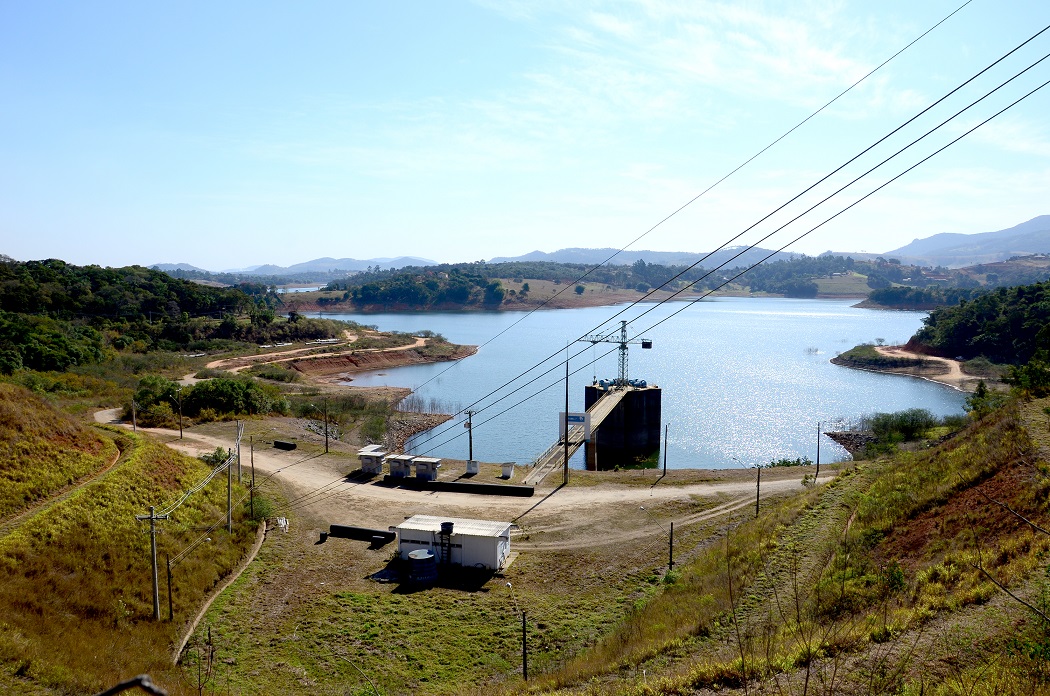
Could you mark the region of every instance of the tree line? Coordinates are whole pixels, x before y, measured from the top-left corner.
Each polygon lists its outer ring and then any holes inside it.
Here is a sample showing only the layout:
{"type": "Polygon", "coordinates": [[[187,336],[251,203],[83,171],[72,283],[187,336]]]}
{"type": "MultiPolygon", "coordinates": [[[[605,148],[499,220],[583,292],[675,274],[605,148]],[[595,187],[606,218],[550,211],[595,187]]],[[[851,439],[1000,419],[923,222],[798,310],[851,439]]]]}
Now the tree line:
{"type": "Polygon", "coordinates": [[[180,280],[162,272],[137,266],[104,269],[98,266],[77,266],[58,260],[20,262],[0,256],[0,373],[9,374],[20,368],[62,371],[70,366],[101,362],[107,355],[120,351],[147,352],[153,350],[206,350],[228,341],[273,342],[336,337],[342,327],[336,322],[302,317],[293,313],[285,320],[275,315],[276,296],[257,287],[235,288],[215,288],[180,280]]]}

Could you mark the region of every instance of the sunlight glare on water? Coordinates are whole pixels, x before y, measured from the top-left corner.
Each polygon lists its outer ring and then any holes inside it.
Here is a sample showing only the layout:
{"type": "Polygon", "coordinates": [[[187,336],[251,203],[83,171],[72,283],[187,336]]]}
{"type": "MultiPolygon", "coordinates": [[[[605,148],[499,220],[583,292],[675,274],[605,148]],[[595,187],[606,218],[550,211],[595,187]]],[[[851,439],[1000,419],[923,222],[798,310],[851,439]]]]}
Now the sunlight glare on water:
{"type": "MultiPolygon", "coordinates": [[[[645,336],[655,341],[651,351],[632,344],[629,351],[629,375],[660,386],[663,391],[663,422],[669,425],[668,467],[720,468],[765,463],[777,458],[816,457],[816,422],[919,407],[940,416],[961,412],[965,395],[947,387],[918,379],[853,370],[830,364],[830,358],[862,342],[904,343],[920,326],[924,313],[871,310],[851,307],[853,301],[768,298],[721,298],[692,304],[657,327],[653,325],[684,307],[681,303],[662,305],[629,326],[629,337],[645,336]]],[[[620,308],[601,307],[537,312],[500,338],[450,369],[448,364],[412,366],[353,376],[352,384],[417,387],[444,370],[449,370],[420,389],[419,396],[464,408],[513,377],[552,354],[551,372],[528,387],[516,387],[509,398],[486,409],[487,400],[475,406],[474,457],[486,461],[530,462],[557,440],[557,415],[564,407],[564,359],[566,343],[600,326],[603,333],[618,327],[618,319],[632,319],[653,305],[641,305],[614,321],[606,322],[620,308]],[[551,387],[500,416],[495,416],[542,386],[551,387]]],[[[456,343],[480,345],[523,316],[516,312],[423,312],[324,316],[378,325],[381,330],[416,331],[430,328],[456,343]]],[[[615,378],[617,367],[615,351],[590,366],[593,357],[614,349],[614,345],[574,343],[571,363],[570,410],[583,410],[583,388],[593,378],[615,378]]],[[[468,446],[461,419],[412,439],[412,453],[466,459],[468,446]]],[[[822,462],[848,458],[842,448],[825,437],[820,445],[822,462]]]]}

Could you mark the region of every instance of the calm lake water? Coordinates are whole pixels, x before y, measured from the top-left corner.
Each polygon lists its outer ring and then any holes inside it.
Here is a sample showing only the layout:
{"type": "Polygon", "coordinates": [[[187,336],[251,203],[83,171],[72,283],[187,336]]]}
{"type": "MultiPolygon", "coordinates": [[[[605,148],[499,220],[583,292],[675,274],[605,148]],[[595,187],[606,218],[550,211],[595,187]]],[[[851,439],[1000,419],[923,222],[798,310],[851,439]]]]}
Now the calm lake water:
{"type": "MultiPolygon", "coordinates": [[[[412,366],[353,376],[352,384],[411,387],[427,402],[438,401],[448,413],[468,408],[474,410],[474,459],[530,463],[557,439],[558,414],[564,407],[566,345],[586,334],[618,332],[620,320],[629,320],[628,336],[653,339],[651,351],[632,344],[629,351],[629,376],[663,388],[663,421],[669,425],[668,468],[720,468],[767,463],[776,458],[816,457],[816,423],[921,406],[940,416],[962,412],[965,394],[921,379],[859,371],[830,364],[831,357],[863,342],[904,343],[920,326],[925,313],[870,310],[850,307],[854,300],[805,300],[774,298],[719,298],[701,302],[636,306],[613,318],[623,308],[609,307],[539,311],[527,317],[524,312],[438,312],[323,315],[329,318],[352,320],[388,331],[436,331],[454,343],[480,345],[477,355],[455,363],[412,366]],[[524,375],[507,389],[502,385],[520,375],[524,375]]],[[[571,343],[570,347],[569,410],[583,411],[584,386],[594,379],[615,378],[618,369],[615,344],[571,343]]],[[[409,443],[411,453],[466,460],[468,445],[463,416],[416,437],[409,443]]],[[[821,462],[848,459],[842,448],[824,436],[821,442],[821,462]]],[[[571,464],[582,468],[582,451],[571,464]]]]}

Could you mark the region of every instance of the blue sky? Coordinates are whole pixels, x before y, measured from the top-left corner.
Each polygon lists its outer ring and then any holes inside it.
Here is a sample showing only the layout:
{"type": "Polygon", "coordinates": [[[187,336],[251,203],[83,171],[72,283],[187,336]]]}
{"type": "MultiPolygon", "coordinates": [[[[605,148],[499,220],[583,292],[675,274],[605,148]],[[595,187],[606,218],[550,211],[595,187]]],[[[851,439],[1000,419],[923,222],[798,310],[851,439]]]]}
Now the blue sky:
{"type": "MultiPolygon", "coordinates": [[[[367,258],[413,255],[444,261],[466,261],[569,247],[624,247],[960,5],[963,0],[915,2],[512,2],[181,2],[0,2],[0,252],[21,260],[53,257],[104,265],[186,262],[213,270],[265,263],[291,264],[322,256],[367,258]]],[[[644,250],[708,251],[735,235],[1050,22],[1050,3],[974,0],[954,17],[774,148],[633,245],[644,250]]],[[[936,232],[989,232],[1050,212],[1050,86],[794,246],[797,251],[886,251],[936,232]]],[[[796,204],[738,240],[750,243],[1050,50],[1049,31],[994,71],[796,204]]],[[[762,246],[783,244],[1050,77],[1050,59],[864,182],[832,208],[794,223],[762,246]]]]}

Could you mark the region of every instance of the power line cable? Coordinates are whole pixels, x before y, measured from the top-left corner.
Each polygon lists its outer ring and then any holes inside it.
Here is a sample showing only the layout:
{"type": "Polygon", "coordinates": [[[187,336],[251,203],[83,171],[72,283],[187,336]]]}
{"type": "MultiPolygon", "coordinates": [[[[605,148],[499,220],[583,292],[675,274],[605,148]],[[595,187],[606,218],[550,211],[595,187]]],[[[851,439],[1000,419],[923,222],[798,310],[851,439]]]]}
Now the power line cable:
{"type": "MultiPolygon", "coordinates": [[[[906,127],[988,71],[1050,29],[1048,25],[966,80],[901,124],[872,144],[825,176],[815,182],[741,232],[735,235],[720,246],[714,251],[719,251],[735,241],[818,186],[823,183],[906,127]]],[[[599,331],[602,326],[622,315],[648,299],[658,290],[666,286],[688,272],[694,269],[714,252],[687,267],[665,282],[660,286],[648,292],[641,298],[632,302],[592,329],[583,333],[577,340],[599,331]]],[[[466,409],[471,409],[500,391],[510,386],[526,375],[542,366],[550,360],[559,356],[561,350],[559,349],[540,361],[468,405],[466,409]]],[[[785,224],[770,234],[745,248],[686,287],[688,288],[752,249],[786,226],[785,224]]],[[[1045,59],[1045,57],[993,90],[980,99],[970,104],[967,108],[971,107],[1045,59]]],[[[680,290],[668,298],[658,301],[655,306],[659,306],[664,302],[669,301],[685,290],[680,290]]],[[[875,167],[880,166],[918,141],[912,143],[875,167]]],[[[798,216],[788,223],[793,222],[803,215],[811,211],[818,206],[813,206],[803,214],[798,216]]],[[[449,429],[445,428],[433,436],[438,437],[449,429]]],[[[839,191],[843,190],[867,174],[849,183],[839,191]]],[[[832,194],[816,205],[820,205],[836,194],[832,194]]],[[[550,370],[537,376],[541,377],[556,368],[550,370]]],[[[429,438],[418,444],[424,444],[433,438],[429,438]]],[[[461,415],[462,410],[453,416],[461,415]]],[[[508,396],[507,394],[496,402],[508,396]]],[[[932,133],[935,128],[926,134],[932,133]]]]}
{"type": "MultiPolygon", "coordinates": [[[[825,110],[952,17],[974,0],[967,0],[954,10],[843,90],[827,102],[696,195],[615,252],[571,282],[552,296],[530,310],[524,315],[480,345],[479,349],[490,344],[568,291],[570,287],[584,280],[598,269],[607,265],[616,257],[667,222],[779,143],[825,110]]],[[[459,365],[458,361],[452,363],[414,388],[415,392],[459,365]]],[[[703,256],[694,266],[709,258],[743,234],[743,233],[703,256]]]]}
{"type": "MultiPolygon", "coordinates": [[[[908,167],[904,170],[836,213],[827,218],[822,222],[799,235],[784,245],[767,255],[759,261],[753,264],[709,290],[694,302],[709,296],[714,292],[742,276],[765,261],[846,212],[895,181],[953,145],[966,136],[1047,86],[1050,80],[1037,87],[963,133],[946,144],[908,167]]],[[[1048,58],[1049,53],[988,92],[901,149],[838,190],[779,228],[768,234],[763,239],[740,252],[735,256],[675,293],[670,297],[660,301],[638,316],[628,322],[632,323],[659,307],[734,259],[780,231],[784,228],[840,193],[850,186],[871,173],[903,152],[909,149],[932,133],[940,129],[966,111],[1003,87],[1027,72],[1048,58]]],[[[935,103],[939,103],[965,85],[1049,29],[1049,25],[968,80],[935,103]]],[[[494,416],[482,421],[477,425],[483,425],[560,383],[560,379],[510,406],[494,416]]],[[[669,320],[691,306],[691,302],[671,314],[648,327],[643,332],[648,331],[669,320]]],[[[559,364],[530,380],[525,386],[532,384],[561,365],[559,364]]],[[[510,396],[512,392],[481,408],[479,412],[486,410],[510,396]]],[[[463,435],[457,435],[431,448],[427,452],[449,443],[463,435]]],[[[522,374],[526,374],[550,359],[548,358],[522,374]]],[[[618,316],[631,307],[635,306],[639,302],[634,302],[627,308],[613,316],[618,316]]],[[[575,370],[572,374],[577,374],[590,365],[589,364],[575,370]]],[[[498,389],[475,402],[472,406],[498,391],[498,389]]],[[[335,494],[334,492],[310,503],[326,499],[335,494]]],[[[617,349],[612,348],[600,357],[605,357],[617,349]]],[[[423,442],[428,442],[443,434],[439,433],[423,442]]],[[[576,357],[587,350],[583,349],[571,357],[576,357]]],[[[556,356],[561,352],[560,348],[552,357],[556,356]]],[[[919,115],[929,110],[932,106],[922,111],[919,115]]],[[[905,125],[914,120],[917,116],[909,120],[905,125]]],[[[890,133],[899,132],[900,127],[890,133]]],[[[520,376],[503,386],[517,380],[520,376]]],[[[870,147],[863,152],[870,151],[870,147]]]]}
{"type": "MultiPolygon", "coordinates": [[[[766,235],[753,244],[745,248],[719,266],[712,269],[696,280],[675,292],[670,296],[655,303],[649,308],[628,322],[630,324],[653,311],[657,308],[670,301],[716,271],[722,268],[729,263],[781,231],[789,225],[795,222],[829,200],[838,195],[857,182],[869,175],[877,169],[912,147],[956,118],[974,106],[979,103],[1038,65],[1050,57],[1050,54],[1047,54],[1024,69],[1014,75],[982,96],[940,123],[893,154],[840,188],[789,221],[766,235]]],[[[700,296],[697,300],[706,298],[716,290],[720,289],[728,284],[769,259],[776,254],[781,252],[788,247],[829,222],[894,181],[905,173],[910,171],[920,164],[926,161],[942,151],[962,138],[964,136],[959,136],[947,145],[937,150],[932,154],[924,158],[918,163],[909,167],[903,172],[897,175],[888,181],[824,221],[815,227],[805,232],[787,244],[772,252],[764,257],[759,261],[749,266],[744,270],[705,293],[700,296]]],[[[1033,94],[1043,87],[1045,83],[1034,90],[982,122],[977,126],[967,131],[964,135],[968,134],[981,125],[983,125],[1000,114],[1019,103],[1033,94]]],[[[481,413],[510,396],[513,392],[508,392],[504,396],[477,410],[477,413],[481,413]]],[[[641,333],[651,330],[671,317],[677,315],[690,305],[685,305],[682,309],[672,314],[668,317],[645,329],[641,333]]],[[[531,380],[523,386],[533,383],[540,378],[552,372],[559,367],[559,363],[531,380]]],[[[500,412],[497,416],[480,421],[475,427],[480,427],[497,417],[506,413],[508,409],[500,412]]],[[[550,388],[556,384],[560,383],[560,380],[551,385],[523,400],[516,402],[515,406],[550,388]]],[[[462,435],[457,435],[424,452],[425,453],[450,442],[462,435]]],[[[636,302],[614,315],[614,318],[621,315],[626,311],[639,304],[636,302]]],[[[446,432],[448,429],[435,434],[434,438],[429,438],[418,444],[424,444],[446,432]]],[[[693,267],[690,267],[667,282],[671,282],[679,277],[684,273],[693,267]]],[[[586,351],[586,348],[577,352],[571,357],[576,357],[586,351]]],[[[614,349],[602,355],[609,355],[614,349]]],[[[484,399],[496,392],[490,392],[484,399]]],[[[1050,25],[1040,32],[1050,29],[1050,25]]],[[[864,151],[866,152],[871,149],[870,147],[864,151]]],[[[479,402],[475,402],[472,406],[476,405],[479,402]]],[[[537,368],[533,367],[530,371],[537,368]]]]}

